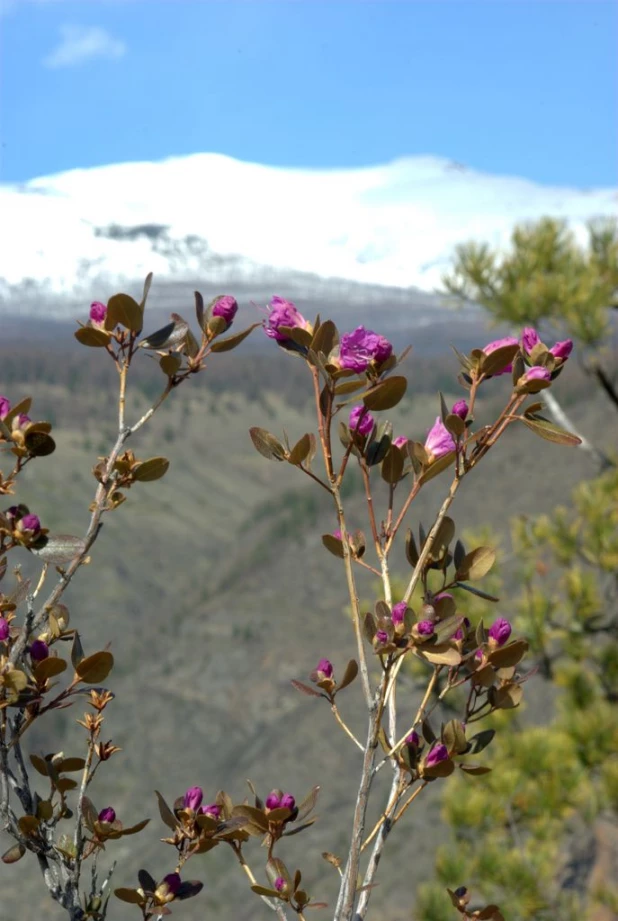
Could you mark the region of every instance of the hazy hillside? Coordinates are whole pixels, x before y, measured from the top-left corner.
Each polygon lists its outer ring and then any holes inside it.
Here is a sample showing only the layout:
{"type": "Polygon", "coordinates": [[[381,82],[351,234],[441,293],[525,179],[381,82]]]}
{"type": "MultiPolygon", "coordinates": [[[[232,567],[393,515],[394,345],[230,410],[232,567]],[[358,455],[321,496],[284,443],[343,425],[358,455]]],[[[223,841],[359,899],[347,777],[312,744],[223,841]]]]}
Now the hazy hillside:
{"type": "MultiPolygon", "coordinates": [[[[314,783],[321,784],[320,820],[312,830],[289,840],[290,863],[301,862],[311,893],[333,901],[337,878],[319,855],[324,850],[342,853],[358,770],[358,753],[333,723],[328,708],[298,695],[289,685],[290,678],[306,676],[321,656],[329,655],[339,669],[355,650],[345,614],[346,595],[339,563],[322,548],[319,535],[333,529],[333,512],[325,498],[293,468],[264,460],[253,450],[246,431],[253,424],[295,437],[314,428],[303,382],[303,365],[271,348],[267,356],[248,349],[242,364],[232,356],[219,356],[207,373],[179,391],[131,447],[142,456],[161,452],[171,459],[170,473],[159,483],[134,486],[126,504],[107,518],[92,559],[66,597],[90,651],[111,641],[117,664],[110,683],[118,698],[110,709],[107,733],[124,751],[99,776],[92,793],[98,807],[113,803],[120,818],[129,823],[148,815],[154,820],[141,836],[109,847],[109,858],[119,859],[114,885],[130,885],[140,864],[159,876],[173,868],[173,850],[157,842],[163,832],[152,792],[156,786],[172,799],[197,782],[212,796],[220,786],[241,799],[248,776],[264,791],[280,785],[300,797],[314,783]]],[[[52,530],[78,534],[84,530],[95,483],[89,472],[97,456],[106,451],[114,431],[113,376],[97,353],[62,346],[57,338],[52,349],[35,344],[2,353],[3,389],[15,399],[30,392],[43,415],[53,413],[58,447],[55,456],[27,467],[20,495],[52,530]]],[[[505,494],[510,513],[533,514],[565,500],[576,481],[594,472],[587,455],[541,442],[525,430],[506,438],[458,500],[453,514],[461,529],[488,521],[504,533],[505,494]]],[[[439,784],[435,784],[410,823],[394,834],[374,901],[390,921],[408,921],[415,882],[431,871],[433,847],[440,837],[438,814],[439,784]]],[[[409,360],[410,394],[390,417],[399,432],[422,438],[437,414],[436,388],[455,396],[456,361],[446,348],[454,333],[441,326],[431,329],[432,354],[417,347],[409,360]]],[[[205,881],[205,893],[174,912],[190,921],[210,917],[238,921],[267,917],[223,848],[192,862],[191,875],[205,881]]],[[[26,860],[14,867],[1,866],[2,919],[28,921],[64,916],[49,906],[42,883],[26,860]]],[[[574,366],[555,389],[586,434],[612,442],[604,427],[602,410],[574,366]]],[[[54,723],[66,728],[61,743],[64,753],[82,754],[82,734],[67,711],[39,725],[29,740],[30,750],[48,752],[54,723]]],[[[161,373],[144,359],[129,401],[131,417],[144,410],[161,373]]],[[[440,501],[439,489],[415,505],[411,523],[427,520],[440,501]]],[[[351,725],[361,727],[362,714],[354,687],[342,703],[351,725]]],[[[350,523],[365,526],[362,501],[352,488],[350,523]]],[[[110,921],[129,916],[119,905],[110,912],[110,921]]],[[[370,580],[360,579],[366,597],[374,594],[370,580]]],[[[416,698],[410,687],[410,712],[416,698]]],[[[479,418],[489,409],[480,403],[479,418]]]]}

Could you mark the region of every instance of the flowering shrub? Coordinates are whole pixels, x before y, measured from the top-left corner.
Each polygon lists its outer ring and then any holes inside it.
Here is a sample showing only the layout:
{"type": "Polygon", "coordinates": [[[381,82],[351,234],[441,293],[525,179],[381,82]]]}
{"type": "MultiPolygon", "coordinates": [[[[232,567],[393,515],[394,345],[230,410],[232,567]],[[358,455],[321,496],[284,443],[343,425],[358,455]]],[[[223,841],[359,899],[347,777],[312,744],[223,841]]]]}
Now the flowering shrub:
{"type": "MultiPolygon", "coordinates": [[[[316,431],[303,433],[294,444],[258,426],[249,430],[254,447],[267,460],[292,466],[329,495],[337,528],[321,538],[325,548],[341,560],[352,612],[354,654],[340,673],[330,661],[341,651],[328,649],[305,681],[293,680],[293,689],[329,706],[338,727],[362,754],[347,851],[343,856],[323,854],[340,876],[339,898],[331,911],[335,921],[365,919],[387,839],[424,788],[453,774],[480,776],[489,770],[477,757],[492,742],[493,732],[472,726],[490,713],[516,708],[522,699],[527,639],[513,634],[510,621],[498,615],[489,627],[471,621],[449,590],[456,588],[497,602],[474,584],[490,573],[496,555],[490,547],[464,548],[448,511],[463,482],[511,426],[519,422],[550,442],[572,446],[580,440],[552,424],[541,414],[542,404],[527,398],[554,383],[571,354],[564,341],[548,349],[532,330],[459,355],[461,384],[467,393],[449,409],[440,394],[438,415],[423,443],[398,434],[383,414],[399,404],[407,391],[404,362],[384,337],[361,326],[341,336],[331,320],[308,322],[293,303],[275,296],[262,325],[273,346],[304,360],[315,401],[316,431]],[[426,670],[426,687],[413,717],[402,720],[397,707],[397,683],[403,664],[414,659],[426,670]],[[341,487],[353,464],[361,471],[370,535],[348,529],[341,487]],[[475,407],[479,388],[510,372],[513,383],[498,417],[477,425],[475,407]],[[430,529],[419,528],[419,540],[404,526],[415,498],[431,484],[444,498],[430,529]],[[366,705],[367,729],[363,742],[352,732],[340,710],[340,694],[356,682],[366,705]],[[367,810],[378,771],[390,771],[392,788],[373,828],[366,828],[367,810]],[[359,565],[380,577],[381,593],[369,611],[361,609],[355,580],[359,565]],[[409,570],[406,588],[394,602],[391,577],[392,553],[396,541],[403,538],[409,570]],[[467,691],[458,717],[439,723],[439,702],[460,687],[467,691]],[[410,606],[420,590],[422,603],[410,606]]],[[[239,308],[232,295],[218,296],[207,308],[195,293],[197,332],[177,313],[164,328],[142,336],[150,276],[139,303],[125,293],[92,304],[88,319],[74,334],[83,346],[101,350],[119,371],[118,430],[114,446],[92,469],[96,485],[89,526],[83,538],[53,534],[26,505],[11,505],[0,517],[1,576],[6,578],[8,553],[22,546],[41,562],[36,586],[11,585],[0,597],[0,813],[15,843],[2,857],[13,864],[29,853],[35,855],[50,893],[74,921],[114,917],[109,872],[101,878],[99,855],[117,839],[143,831],[150,819],[125,826],[112,803],[97,810],[89,796],[96,772],[120,750],[101,736],[113,694],[105,685],[115,662],[108,649],[85,653],[80,632],[71,622],[62,594],[92,553],[103,518],[126,501],[128,490],[166,475],[168,463],[165,457],[139,458],[127,445],[175,389],[203,370],[218,353],[234,349],[258,324],[227,336],[239,308]],[[25,757],[29,729],[49,711],[81,701],[88,708],[79,723],[85,731],[84,756],[30,754],[29,763],[46,783],[36,784],[25,757]],[[128,422],[127,393],[131,367],[145,352],[155,357],[162,372],[161,395],[137,421],[128,422]],[[82,871],[89,861],[92,871],[85,882],[82,871]],[[54,679],[67,672],[62,688],[54,679]]],[[[223,790],[207,795],[195,785],[169,802],[157,791],[156,799],[169,850],[170,872],[159,881],[141,869],[136,888],[115,888],[115,895],[145,920],[170,915],[171,905],[199,895],[203,883],[185,876],[218,846],[238,862],[255,894],[281,919],[304,916],[307,909],[326,908],[303,887],[301,869],[290,870],[284,861],[285,839],[313,825],[318,786],[297,802],[296,793],[274,788],[263,799],[250,783],[251,798],[236,802],[223,790]],[[254,838],[264,847],[253,852],[262,869],[255,873],[247,861],[254,838]]],[[[30,421],[30,399],[12,407],[8,397],[0,397],[0,441],[13,467],[0,477],[0,493],[14,495],[23,466],[55,451],[50,423],[30,421]]],[[[463,919],[502,919],[496,904],[472,909],[466,888],[449,890],[453,907],[463,919]]]]}

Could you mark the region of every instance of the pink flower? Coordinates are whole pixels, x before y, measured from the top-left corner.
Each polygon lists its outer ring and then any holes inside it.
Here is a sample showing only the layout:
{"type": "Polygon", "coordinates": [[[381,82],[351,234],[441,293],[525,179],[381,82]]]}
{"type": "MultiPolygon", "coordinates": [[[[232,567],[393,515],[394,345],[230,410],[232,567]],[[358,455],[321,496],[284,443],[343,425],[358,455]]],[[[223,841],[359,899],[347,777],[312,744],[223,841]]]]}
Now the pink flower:
{"type": "MultiPolygon", "coordinates": [[[[505,337],[488,343],[482,350],[486,355],[488,355],[500,348],[512,345],[519,345],[518,341],[515,337],[509,336],[511,337],[505,337]]],[[[499,376],[506,373],[510,373],[512,370],[512,364],[509,364],[501,370],[494,373],[492,376],[499,376]]]]}
{"type": "Polygon", "coordinates": [[[278,296],[273,296],[269,308],[270,312],[264,326],[264,330],[267,335],[279,342],[288,342],[290,338],[279,332],[279,328],[282,327],[309,329],[309,324],[293,303],[278,296]]]}
{"type": "Polygon", "coordinates": [[[434,425],[428,433],[425,443],[425,448],[429,455],[430,459],[430,463],[456,449],[456,445],[452,435],[446,428],[438,416],[434,425]]]}
{"type": "Polygon", "coordinates": [[[401,435],[395,438],[392,443],[399,449],[403,449],[407,444],[409,439],[405,436],[401,435]]]}
{"type": "Polygon", "coordinates": [[[373,428],[374,424],[373,416],[369,413],[363,404],[358,404],[352,408],[349,418],[349,426],[351,431],[356,431],[363,436],[367,436],[373,428]]]}
{"type": "Polygon", "coordinates": [[[339,354],[339,367],[352,370],[358,373],[365,371],[371,362],[375,361],[379,364],[383,363],[392,354],[392,344],[384,337],[370,330],[366,330],[363,325],[350,333],[344,334],[341,339],[339,354]]]}
{"type": "Polygon", "coordinates": [[[394,625],[401,624],[404,622],[407,605],[405,601],[401,601],[393,606],[391,614],[391,620],[394,625]]]}

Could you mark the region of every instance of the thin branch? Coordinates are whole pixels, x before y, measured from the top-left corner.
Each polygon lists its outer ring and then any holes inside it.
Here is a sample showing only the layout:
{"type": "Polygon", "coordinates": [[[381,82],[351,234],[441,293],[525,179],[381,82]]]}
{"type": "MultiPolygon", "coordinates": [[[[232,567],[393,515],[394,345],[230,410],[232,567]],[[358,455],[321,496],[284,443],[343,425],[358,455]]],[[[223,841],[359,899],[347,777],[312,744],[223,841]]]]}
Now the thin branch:
{"type": "Polygon", "coordinates": [[[363,746],[346,724],[341,717],[337,707],[334,701],[331,706],[332,711],[337,721],[341,727],[348,736],[363,753],[365,748],[363,746]]]}

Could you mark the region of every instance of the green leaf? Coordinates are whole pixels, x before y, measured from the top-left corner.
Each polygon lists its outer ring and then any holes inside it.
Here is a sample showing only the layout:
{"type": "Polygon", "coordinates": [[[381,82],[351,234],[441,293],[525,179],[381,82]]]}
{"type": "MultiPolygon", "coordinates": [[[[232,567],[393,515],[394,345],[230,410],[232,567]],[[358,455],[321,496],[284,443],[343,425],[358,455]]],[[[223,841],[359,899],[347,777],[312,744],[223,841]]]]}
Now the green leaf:
{"type": "Polygon", "coordinates": [[[334,322],[327,320],[320,325],[314,334],[310,344],[311,350],[316,353],[322,352],[327,358],[338,340],[338,332],[334,322]]]}
{"type": "Polygon", "coordinates": [[[491,569],[495,563],[496,553],[494,549],[489,547],[480,547],[475,549],[466,555],[457,570],[456,579],[461,581],[476,580],[483,578],[491,569]]]}
{"type": "Polygon", "coordinates": [[[467,754],[476,754],[484,750],[492,741],[495,735],[495,729],[487,729],[478,733],[469,739],[469,746],[467,754]]]}
{"type": "Polygon", "coordinates": [[[21,859],[27,850],[24,845],[19,842],[11,847],[1,856],[2,863],[9,864],[15,863],[21,859]]]}
{"type": "Polygon", "coordinates": [[[31,552],[47,563],[51,563],[57,565],[71,562],[74,558],[83,554],[85,550],[85,543],[83,539],[67,535],[45,535],[39,539],[30,548],[31,552]]]}
{"type": "Polygon", "coordinates": [[[404,461],[402,451],[396,446],[391,444],[390,449],[382,462],[381,469],[381,476],[389,485],[396,485],[402,477],[404,461]]]}
{"type": "Polygon", "coordinates": [[[396,406],[402,400],[407,388],[407,378],[400,376],[394,376],[380,382],[373,388],[366,393],[363,398],[363,402],[366,408],[371,411],[377,411],[390,409],[396,406]]]}
{"type": "Polygon", "coordinates": [[[568,446],[577,446],[582,443],[581,438],[563,429],[540,416],[517,416],[530,430],[545,440],[557,444],[568,446]]]}
{"type": "Polygon", "coordinates": [[[24,445],[29,454],[35,457],[39,457],[48,456],[54,452],[56,448],[55,440],[46,432],[36,431],[29,431],[25,434],[24,441],[24,445]]]}
{"type": "Polygon", "coordinates": [[[44,684],[47,680],[64,672],[67,667],[67,663],[62,659],[55,656],[51,656],[39,662],[33,671],[34,677],[38,684],[44,684]]]}
{"type": "Polygon", "coordinates": [[[311,438],[312,437],[309,433],[305,433],[299,440],[293,448],[287,458],[288,463],[297,466],[303,463],[310,453],[312,445],[311,438]]]}
{"type": "Polygon", "coordinates": [[[144,282],[142,299],[139,305],[143,316],[143,314],[146,305],[147,299],[151,286],[153,278],[153,274],[151,271],[146,277],[144,282]]]}
{"type": "Polygon", "coordinates": [[[138,332],[142,330],[143,319],[142,308],[130,295],[119,293],[111,297],[108,302],[105,320],[105,324],[108,329],[113,329],[116,325],[120,325],[133,332],[138,332]]]}
{"type": "Polygon", "coordinates": [[[326,534],[322,535],[322,542],[326,549],[335,556],[342,559],[344,558],[343,541],[330,534],[326,534]]]}
{"type": "Polygon", "coordinates": [[[178,826],[178,822],[172,811],[169,807],[161,794],[157,791],[155,791],[158,803],[159,810],[162,821],[172,830],[175,830],[178,826]]]}
{"type": "Polygon", "coordinates": [[[277,438],[266,430],[259,427],[252,427],[249,431],[251,439],[257,451],[266,458],[281,461],[285,460],[286,454],[284,446],[279,442],[277,438]]]}
{"type": "Polygon", "coordinates": [[[212,343],[210,347],[211,351],[217,353],[230,351],[235,348],[246,339],[255,328],[262,325],[260,323],[256,323],[242,331],[230,336],[212,343]]]}
{"type": "Polygon", "coordinates": [[[200,329],[204,330],[204,303],[203,298],[200,292],[196,291],[194,292],[196,315],[197,319],[200,329]]]}
{"type": "Polygon", "coordinates": [[[99,651],[81,660],[78,664],[75,670],[81,681],[90,684],[96,684],[106,679],[113,667],[114,662],[113,655],[108,651],[99,651]]]}
{"type": "Polygon", "coordinates": [[[457,453],[453,451],[438,458],[426,468],[423,471],[419,478],[419,483],[424,484],[440,474],[452,465],[457,453]]]}
{"type": "Polygon", "coordinates": [[[128,903],[141,905],[146,903],[145,896],[141,894],[138,890],[127,888],[118,888],[114,890],[114,894],[118,899],[128,903]]]}
{"type": "Polygon", "coordinates": [[[355,392],[364,387],[366,382],[363,380],[354,380],[350,381],[346,381],[336,384],[334,391],[336,395],[340,396],[355,392]]]}
{"type": "Polygon", "coordinates": [[[347,665],[342,679],[337,688],[338,692],[351,684],[357,676],[358,672],[358,663],[352,658],[347,665]]]}
{"type": "Polygon", "coordinates": [[[479,765],[460,763],[459,768],[465,773],[472,775],[482,775],[491,772],[491,768],[485,766],[479,765]]]}
{"type": "Polygon", "coordinates": [[[131,472],[134,479],[140,482],[148,482],[155,481],[163,477],[169,468],[169,460],[164,457],[154,457],[143,462],[136,466],[131,472]]]}
{"type": "Polygon", "coordinates": [[[417,653],[420,657],[425,659],[432,664],[447,665],[451,667],[458,666],[461,662],[462,658],[459,652],[455,648],[445,647],[443,643],[441,645],[434,647],[421,648],[417,649],[417,653]]]}
{"type": "Polygon", "coordinates": [[[182,360],[180,356],[176,354],[168,354],[161,357],[159,363],[162,371],[169,377],[173,377],[180,368],[182,364],[182,360]]]}
{"type": "Polygon", "coordinates": [[[80,344],[89,347],[99,348],[107,346],[111,339],[111,334],[104,330],[88,326],[84,326],[75,331],[74,335],[80,344]]]}

